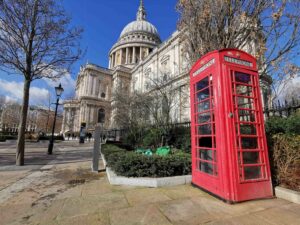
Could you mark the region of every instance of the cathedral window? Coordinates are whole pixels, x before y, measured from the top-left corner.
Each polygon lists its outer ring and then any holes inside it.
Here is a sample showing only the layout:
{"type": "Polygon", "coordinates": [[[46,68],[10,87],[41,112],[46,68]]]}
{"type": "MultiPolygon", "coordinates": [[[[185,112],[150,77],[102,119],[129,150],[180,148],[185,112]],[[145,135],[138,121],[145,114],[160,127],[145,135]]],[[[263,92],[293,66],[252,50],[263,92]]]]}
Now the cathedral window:
{"type": "Polygon", "coordinates": [[[105,110],[102,108],[98,110],[98,123],[104,123],[105,121],[105,110]]]}
{"type": "Polygon", "coordinates": [[[165,75],[166,77],[170,75],[171,72],[170,69],[169,63],[170,59],[170,55],[166,55],[162,57],[160,61],[161,63],[161,71],[164,76],[163,78],[165,81],[165,75]]]}
{"type": "Polygon", "coordinates": [[[151,68],[147,68],[144,72],[145,73],[145,77],[150,77],[151,71],[152,73],[151,68]]]}
{"type": "Polygon", "coordinates": [[[106,96],[104,92],[101,93],[101,98],[105,98],[106,96]]]}

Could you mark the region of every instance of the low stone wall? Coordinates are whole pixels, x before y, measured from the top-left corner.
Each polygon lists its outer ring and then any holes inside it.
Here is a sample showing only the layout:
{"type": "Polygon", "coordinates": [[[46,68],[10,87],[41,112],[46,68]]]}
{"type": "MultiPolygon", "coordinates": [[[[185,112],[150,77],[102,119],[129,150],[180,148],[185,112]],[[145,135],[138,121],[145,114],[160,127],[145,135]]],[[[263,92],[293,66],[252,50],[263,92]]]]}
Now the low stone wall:
{"type": "Polygon", "coordinates": [[[106,167],[106,171],[108,179],[111,185],[122,185],[133,186],[154,187],[173,186],[186,184],[190,184],[192,179],[191,175],[177,176],[172,177],[152,178],[143,177],[137,178],[130,178],[121,176],[117,176],[109,167],[106,167]]]}
{"type": "Polygon", "coordinates": [[[300,192],[295,191],[281,187],[275,187],[275,193],[276,197],[284,199],[290,201],[294,203],[300,204],[300,192]]]}

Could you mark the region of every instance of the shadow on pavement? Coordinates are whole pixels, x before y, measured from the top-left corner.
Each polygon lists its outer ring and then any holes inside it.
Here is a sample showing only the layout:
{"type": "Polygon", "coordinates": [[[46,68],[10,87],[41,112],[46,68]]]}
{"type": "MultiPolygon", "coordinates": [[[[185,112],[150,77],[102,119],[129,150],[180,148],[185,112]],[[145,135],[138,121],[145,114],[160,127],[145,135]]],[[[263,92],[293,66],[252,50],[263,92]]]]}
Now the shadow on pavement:
{"type": "Polygon", "coordinates": [[[47,148],[43,144],[42,146],[38,144],[34,145],[26,146],[25,151],[25,166],[15,166],[15,146],[0,146],[0,171],[28,170],[37,170],[45,165],[49,164],[53,165],[58,164],[66,164],[71,163],[91,161],[92,159],[92,146],[88,144],[86,145],[79,145],[75,143],[73,144],[64,145],[61,142],[59,146],[55,146],[52,156],[47,154],[47,148]]]}

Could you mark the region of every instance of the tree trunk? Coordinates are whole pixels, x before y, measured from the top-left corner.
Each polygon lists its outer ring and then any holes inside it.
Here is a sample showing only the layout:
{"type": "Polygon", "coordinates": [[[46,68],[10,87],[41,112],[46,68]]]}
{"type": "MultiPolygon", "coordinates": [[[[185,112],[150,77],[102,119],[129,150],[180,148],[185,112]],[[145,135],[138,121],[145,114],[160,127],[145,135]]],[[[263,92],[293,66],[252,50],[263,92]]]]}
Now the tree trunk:
{"type": "Polygon", "coordinates": [[[23,166],[24,164],[25,143],[25,133],[26,127],[27,117],[29,102],[29,93],[31,81],[29,80],[25,79],[24,83],[23,96],[23,102],[22,106],[21,113],[20,121],[18,131],[18,137],[16,153],[16,165],[19,166],[23,166]]]}

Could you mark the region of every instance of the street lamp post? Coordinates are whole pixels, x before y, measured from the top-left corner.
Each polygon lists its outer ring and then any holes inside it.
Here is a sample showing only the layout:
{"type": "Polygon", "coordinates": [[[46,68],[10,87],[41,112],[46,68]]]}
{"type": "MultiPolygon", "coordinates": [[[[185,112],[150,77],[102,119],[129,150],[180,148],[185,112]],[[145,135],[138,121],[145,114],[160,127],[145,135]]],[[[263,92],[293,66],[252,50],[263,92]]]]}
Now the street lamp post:
{"type": "Polygon", "coordinates": [[[59,103],[59,99],[61,96],[64,90],[61,85],[60,83],[58,87],[55,87],[56,97],[57,95],[57,100],[55,104],[56,106],[54,120],[52,129],[52,133],[49,143],[48,150],[48,154],[51,155],[53,150],[54,138],[55,125],[56,123],[57,111],[59,103]]]}

